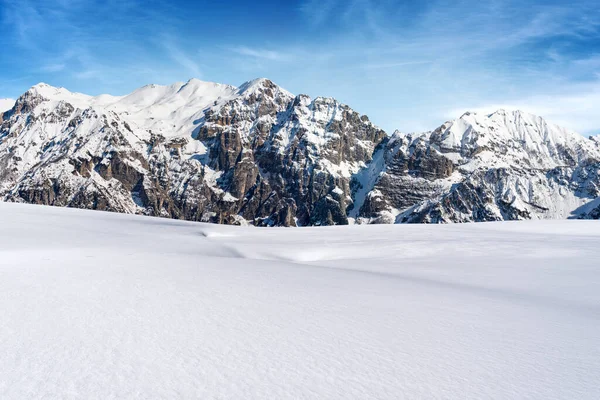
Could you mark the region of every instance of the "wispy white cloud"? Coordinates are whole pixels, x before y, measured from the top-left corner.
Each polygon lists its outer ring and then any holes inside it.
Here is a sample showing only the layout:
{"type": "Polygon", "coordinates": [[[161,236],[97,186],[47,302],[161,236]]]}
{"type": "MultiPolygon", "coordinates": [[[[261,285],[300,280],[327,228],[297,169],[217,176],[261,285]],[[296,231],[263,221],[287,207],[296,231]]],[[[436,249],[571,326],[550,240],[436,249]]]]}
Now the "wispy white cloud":
{"type": "Polygon", "coordinates": [[[66,64],[64,63],[52,63],[44,65],[40,68],[41,71],[46,72],[53,73],[62,71],[66,68],[66,64]]]}
{"type": "Polygon", "coordinates": [[[38,35],[45,27],[43,18],[36,7],[27,0],[20,1],[12,0],[3,0],[2,4],[3,10],[3,17],[2,21],[4,25],[11,26],[14,30],[14,37],[20,46],[27,48],[36,47],[34,36],[38,35]]]}
{"type": "Polygon", "coordinates": [[[365,64],[360,66],[365,69],[378,69],[397,68],[410,66],[421,65],[431,64],[433,61],[424,60],[420,61],[416,60],[414,61],[394,62],[384,63],[386,62],[378,63],[365,64]]]}
{"type": "MultiPolygon", "coordinates": [[[[186,75],[201,76],[200,67],[190,54],[173,45],[165,46],[160,40],[177,26],[178,19],[172,15],[161,13],[161,9],[170,6],[159,2],[151,1],[152,7],[146,1],[134,0],[106,0],[101,2],[86,0],[0,0],[0,31],[10,42],[14,51],[22,51],[22,56],[14,55],[15,65],[11,79],[19,73],[28,86],[41,80],[83,90],[93,86],[98,90],[120,93],[131,88],[132,82],[139,82],[139,86],[155,80],[164,83],[180,79],[186,75]],[[92,13],[97,23],[90,23],[92,13]]],[[[14,96],[24,91],[26,87],[13,90],[8,88],[19,86],[9,84],[5,76],[0,82],[0,90],[3,86],[14,96]]]]}
{"type": "Polygon", "coordinates": [[[311,23],[318,22],[323,29],[343,23],[343,29],[332,29],[322,49],[333,53],[332,59],[313,68],[336,72],[318,75],[318,85],[324,90],[335,87],[335,92],[348,96],[345,101],[372,115],[372,120],[390,130],[397,128],[408,131],[433,128],[446,119],[459,117],[467,109],[519,108],[541,115],[585,133],[600,129],[600,119],[587,114],[600,115],[600,98],[596,82],[600,73],[600,62],[594,57],[581,59],[574,55],[573,43],[600,43],[600,9],[594,1],[576,0],[571,4],[549,3],[535,0],[497,0],[488,2],[435,0],[426,4],[404,3],[393,1],[351,0],[342,3],[332,2],[320,9],[316,0],[304,2],[304,15],[311,23]],[[353,82],[349,89],[342,89],[349,82],[353,82]],[[378,104],[369,100],[374,97],[378,104]]]}
{"type": "MultiPolygon", "coordinates": [[[[156,0],[45,0],[1,0],[3,29],[10,41],[24,51],[15,58],[13,71],[23,71],[20,77],[15,73],[0,80],[0,91],[35,80],[59,78],[62,86],[75,85],[77,90],[93,87],[117,93],[148,82],[166,83],[192,76],[234,84],[259,76],[267,76],[293,91],[339,98],[390,131],[396,128],[407,131],[433,128],[456,110],[457,117],[466,109],[494,107],[498,105],[517,106],[562,121],[584,132],[591,131],[597,122],[593,117],[584,118],[580,110],[600,109],[596,83],[600,80],[600,7],[592,0],[572,0],[569,4],[539,0],[459,0],[403,1],[395,0],[303,0],[300,6],[289,6],[291,28],[275,24],[256,25],[256,18],[263,17],[260,3],[247,26],[233,26],[227,36],[202,30],[188,20],[180,6],[156,0]],[[94,24],[84,18],[92,12],[99,24],[94,24]],[[27,77],[22,82],[8,83],[8,79],[27,77]]],[[[4,91],[11,98],[18,94],[4,91]]]]}
{"type": "Polygon", "coordinates": [[[300,7],[300,11],[306,16],[312,25],[318,26],[326,22],[331,13],[339,3],[344,1],[342,0],[307,0],[302,3],[300,7]]]}
{"type": "Polygon", "coordinates": [[[231,51],[240,55],[245,56],[266,60],[273,61],[285,61],[289,60],[293,57],[289,54],[278,51],[258,48],[252,48],[244,46],[240,46],[231,48],[231,51]]]}
{"type": "Polygon", "coordinates": [[[89,69],[85,69],[87,70],[82,70],[78,72],[75,72],[74,75],[77,79],[83,80],[88,79],[92,79],[97,78],[101,76],[101,72],[97,70],[89,69]]]}
{"type": "Polygon", "coordinates": [[[384,37],[388,34],[380,22],[385,17],[390,5],[398,9],[398,3],[388,0],[306,0],[300,5],[300,10],[304,16],[313,28],[319,28],[336,26],[351,27],[358,27],[364,33],[366,32],[377,37],[384,37]]]}
{"type": "Polygon", "coordinates": [[[166,39],[162,41],[162,45],[171,59],[180,66],[184,68],[187,72],[191,74],[190,78],[200,78],[202,75],[201,69],[197,61],[190,55],[177,46],[172,39],[166,39]]]}
{"type": "Polygon", "coordinates": [[[444,110],[443,114],[446,119],[453,119],[458,117],[466,111],[489,114],[501,109],[510,110],[519,110],[543,117],[549,121],[586,135],[593,135],[600,134],[600,115],[598,111],[600,106],[600,80],[592,84],[575,85],[559,89],[560,94],[551,95],[543,94],[539,95],[533,94],[522,98],[508,99],[503,103],[487,103],[479,101],[474,104],[462,104],[455,108],[444,110]]]}

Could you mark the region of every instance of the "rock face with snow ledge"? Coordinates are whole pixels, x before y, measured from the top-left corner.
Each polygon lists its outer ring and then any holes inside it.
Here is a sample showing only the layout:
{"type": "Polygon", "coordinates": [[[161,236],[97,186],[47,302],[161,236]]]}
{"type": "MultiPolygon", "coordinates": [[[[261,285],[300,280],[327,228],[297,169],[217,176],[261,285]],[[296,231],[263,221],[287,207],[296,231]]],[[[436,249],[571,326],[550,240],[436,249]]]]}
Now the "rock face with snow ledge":
{"type": "Polygon", "coordinates": [[[219,223],[294,226],[358,223],[449,222],[576,217],[597,219],[600,215],[600,143],[523,113],[500,111],[488,116],[468,113],[430,132],[419,134],[394,133],[390,138],[365,117],[334,99],[291,94],[267,79],[257,79],[237,87],[193,80],[168,86],[148,85],[122,97],[105,95],[93,97],[42,84],[32,87],[0,116],[0,199],[10,201],[115,211],[219,223]]]}

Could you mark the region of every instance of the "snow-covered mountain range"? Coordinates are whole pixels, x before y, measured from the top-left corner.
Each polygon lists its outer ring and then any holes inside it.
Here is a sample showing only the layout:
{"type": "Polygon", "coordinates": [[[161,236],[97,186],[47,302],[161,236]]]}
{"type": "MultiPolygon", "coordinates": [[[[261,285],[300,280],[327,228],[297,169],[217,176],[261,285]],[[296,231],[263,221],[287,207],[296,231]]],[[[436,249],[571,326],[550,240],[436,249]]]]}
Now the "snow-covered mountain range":
{"type": "Polygon", "coordinates": [[[600,141],[596,138],[586,138],[530,114],[500,110],[488,116],[468,113],[427,133],[388,135],[363,116],[335,99],[294,95],[266,79],[257,79],[237,87],[193,80],[168,86],[148,85],[122,97],[104,95],[93,97],[39,83],[30,89],[0,114],[0,200],[126,212],[219,223],[294,226],[358,223],[449,222],[560,218],[600,218],[600,141]]]}

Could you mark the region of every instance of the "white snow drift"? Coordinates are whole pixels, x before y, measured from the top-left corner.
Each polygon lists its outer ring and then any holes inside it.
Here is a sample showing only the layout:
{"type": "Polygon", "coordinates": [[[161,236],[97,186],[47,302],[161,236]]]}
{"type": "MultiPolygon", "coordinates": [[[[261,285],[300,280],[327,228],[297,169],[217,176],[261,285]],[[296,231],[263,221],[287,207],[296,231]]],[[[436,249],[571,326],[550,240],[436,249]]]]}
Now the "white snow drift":
{"type": "Polygon", "coordinates": [[[1,100],[0,98],[0,113],[1,113],[8,110],[12,108],[15,102],[15,100],[6,98],[2,98],[1,100]]]}
{"type": "Polygon", "coordinates": [[[0,204],[0,399],[418,399],[600,399],[600,263],[600,223],[592,221],[542,221],[434,226],[360,226],[290,229],[265,229],[217,226],[155,218],[5,203],[0,204]]]}

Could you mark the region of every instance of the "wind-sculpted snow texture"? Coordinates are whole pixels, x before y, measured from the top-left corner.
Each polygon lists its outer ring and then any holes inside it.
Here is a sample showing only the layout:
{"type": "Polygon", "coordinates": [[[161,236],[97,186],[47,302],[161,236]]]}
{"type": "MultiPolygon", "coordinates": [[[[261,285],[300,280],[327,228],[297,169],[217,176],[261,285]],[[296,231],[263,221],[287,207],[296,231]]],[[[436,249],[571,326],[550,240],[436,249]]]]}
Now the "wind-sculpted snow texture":
{"type": "Polygon", "coordinates": [[[0,200],[134,213],[216,223],[268,226],[338,225],[351,223],[446,222],[559,218],[597,218],[600,177],[600,142],[547,123],[542,119],[525,113],[500,111],[491,115],[467,114],[428,133],[410,134],[394,133],[391,137],[357,112],[331,98],[295,96],[266,79],[257,79],[237,87],[194,80],[169,86],[149,85],[123,97],[105,95],[92,97],[43,84],[36,85],[19,98],[11,109],[0,115],[0,200]]]}
{"type": "Polygon", "coordinates": [[[298,229],[237,227],[53,207],[0,203],[0,399],[483,399],[595,400],[600,398],[600,290],[600,225],[595,221],[531,221],[472,224],[348,226],[298,229]]]}

